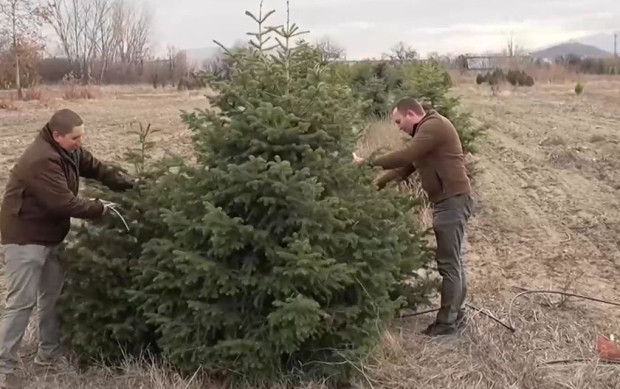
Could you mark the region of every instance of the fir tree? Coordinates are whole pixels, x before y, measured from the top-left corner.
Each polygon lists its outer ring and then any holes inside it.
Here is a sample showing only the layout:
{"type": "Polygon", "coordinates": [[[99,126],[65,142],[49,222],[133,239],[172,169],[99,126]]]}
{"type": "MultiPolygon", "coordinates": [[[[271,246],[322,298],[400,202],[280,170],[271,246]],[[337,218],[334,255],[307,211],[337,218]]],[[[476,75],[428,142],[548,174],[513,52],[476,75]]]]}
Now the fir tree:
{"type": "Polygon", "coordinates": [[[459,98],[448,94],[453,83],[449,74],[437,61],[432,61],[399,65],[393,72],[393,77],[403,80],[402,84],[394,90],[394,100],[398,100],[400,97],[411,96],[421,100],[447,118],[454,124],[459,136],[465,153],[476,153],[475,141],[485,133],[485,128],[472,123],[472,114],[461,109],[459,98]]]}
{"type": "Polygon", "coordinates": [[[132,221],[129,232],[121,233],[119,222],[81,230],[71,253],[75,265],[70,272],[70,288],[65,291],[65,329],[76,351],[90,355],[97,349],[111,359],[117,355],[112,342],[122,344],[134,354],[147,348],[180,370],[191,374],[198,369],[217,375],[256,382],[290,377],[347,380],[378,337],[379,331],[403,306],[423,300],[422,292],[414,289],[410,282],[415,270],[427,265],[430,257],[412,209],[420,203],[390,190],[376,191],[371,170],[354,167],[350,158],[357,138],[352,128],[360,122],[360,104],[348,86],[337,80],[318,52],[299,38],[302,33],[294,23],[272,28],[266,24],[273,11],[257,15],[246,13],[259,25],[250,49],[230,54],[233,62],[228,80],[206,79],[217,93],[210,103],[213,109],[182,114],[193,134],[195,163],[180,163],[172,170],[168,164],[145,174],[139,191],[116,198],[132,221]],[[92,309],[98,309],[95,318],[87,315],[92,309]],[[106,333],[114,337],[94,339],[106,333]]]}
{"type": "Polygon", "coordinates": [[[166,200],[161,184],[155,191],[151,187],[152,183],[165,172],[164,165],[152,165],[147,162],[147,156],[154,144],[146,139],[154,132],[148,125],[145,129],[141,123],[139,130],[128,131],[138,137],[138,147],[126,152],[126,161],[132,164],[137,177],[142,183],[137,189],[120,193],[111,191],[92,181],[83,195],[117,203],[119,215],[110,212],[98,224],[82,223],[74,227],[68,239],[69,243],[61,255],[61,262],[67,274],[59,304],[61,312],[61,326],[66,342],[82,362],[101,360],[106,363],[120,362],[126,356],[137,356],[156,347],[155,334],[138,311],[138,306],[130,302],[131,292],[135,278],[141,270],[135,265],[142,252],[141,245],[157,234],[161,224],[158,208],[161,202],[166,200]]]}
{"type": "Polygon", "coordinates": [[[465,152],[476,153],[475,144],[476,139],[485,134],[485,128],[478,126],[472,121],[471,114],[461,109],[459,98],[448,95],[452,84],[452,80],[448,72],[435,60],[425,62],[415,61],[394,63],[380,62],[375,65],[369,62],[361,62],[352,66],[346,65],[336,66],[339,80],[352,88],[356,97],[363,102],[363,114],[367,119],[372,120],[389,116],[394,103],[403,97],[415,97],[451,120],[457,129],[465,152]]]}

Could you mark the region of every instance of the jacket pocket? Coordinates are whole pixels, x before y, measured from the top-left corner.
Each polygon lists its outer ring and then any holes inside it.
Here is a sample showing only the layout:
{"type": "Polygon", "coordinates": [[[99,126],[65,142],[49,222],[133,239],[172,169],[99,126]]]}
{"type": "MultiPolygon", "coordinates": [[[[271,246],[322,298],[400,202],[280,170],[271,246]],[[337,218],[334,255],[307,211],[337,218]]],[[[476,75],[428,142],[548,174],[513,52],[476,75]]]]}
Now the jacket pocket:
{"type": "Polygon", "coordinates": [[[435,174],[439,188],[439,189],[441,193],[445,193],[445,189],[443,181],[440,176],[439,173],[440,172],[435,171],[435,174]]]}
{"type": "Polygon", "coordinates": [[[441,192],[442,193],[446,193],[446,186],[444,185],[444,181],[441,177],[441,176],[438,171],[435,171],[435,175],[437,178],[437,184],[439,185],[439,189],[441,192]]]}
{"type": "Polygon", "coordinates": [[[419,170],[422,187],[427,194],[431,197],[439,193],[443,190],[437,172],[432,168],[428,168],[419,170]]]}
{"type": "Polygon", "coordinates": [[[4,206],[8,214],[14,216],[19,216],[23,213],[24,203],[24,188],[20,188],[11,191],[11,193],[7,194],[4,199],[5,203],[4,206]]]}

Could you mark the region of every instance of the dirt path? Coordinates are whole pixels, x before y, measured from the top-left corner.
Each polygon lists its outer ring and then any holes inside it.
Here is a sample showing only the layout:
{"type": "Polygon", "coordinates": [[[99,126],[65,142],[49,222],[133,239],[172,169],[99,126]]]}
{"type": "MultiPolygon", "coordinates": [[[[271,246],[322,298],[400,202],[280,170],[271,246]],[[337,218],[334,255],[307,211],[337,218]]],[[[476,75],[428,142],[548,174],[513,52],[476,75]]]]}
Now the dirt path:
{"type": "MultiPolygon", "coordinates": [[[[570,92],[571,85],[553,86],[539,86],[529,90],[508,90],[494,98],[486,88],[465,85],[456,91],[464,96],[463,105],[473,111],[476,119],[490,126],[486,137],[480,144],[480,174],[477,179],[478,196],[480,203],[479,215],[472,224],[470,239],[470,270],[475,291],[482,293],[513,293],[512,286],[566,290],[606,299],[620,300],[619,286],[620,274],[620,213],[618,195],[620,184],[620,134],[620,112],[617,108],[620,97],[620,82],[598,82],[588,84],[585,88],[598,91],[579,97],[570,92]]],[[[584,311],[601,318],[600,313],[619,319],[620,309],[589,303],[584,311]]]]}

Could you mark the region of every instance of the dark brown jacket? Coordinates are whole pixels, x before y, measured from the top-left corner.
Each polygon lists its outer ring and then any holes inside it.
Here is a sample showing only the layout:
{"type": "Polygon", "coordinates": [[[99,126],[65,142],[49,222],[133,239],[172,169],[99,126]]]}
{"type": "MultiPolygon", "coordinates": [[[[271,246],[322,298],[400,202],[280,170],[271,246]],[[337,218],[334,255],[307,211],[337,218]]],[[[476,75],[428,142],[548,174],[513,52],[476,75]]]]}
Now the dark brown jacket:
{"type": "Polygon", "coordinates": [[[3,244],[29,244],[52,245],[62,242],[70,230],[70,218],[93,219],[101,217],[104,209],[102,203],[96,200],[78,198],[79,177],[95,179],[114,190],[130,189],[131,183],[129,179],[107,167],[92,156],[90,152],[82,148],[70,153],[61,148],[54,140],[47,124],[32,143],[24,152],[16,163],[9,176],[0,212],[0,232],[3,244]]]}
{"type": "Polygon", "coordinates": [[[393,170],[379,179],[378,184],[381,188],[392,179],[404,179],[415,171],[419,172],[421,183],[431,202],[436,203],[453,196],[461,194],[469,194],[471,190],[471,185],[467,174],[462,147],[457,131],[449,120],[438,113],[434,110],[430,110],[420,123],[415,127],[412,139],[404,149],[395,151],[375,159],[369,162],[373,165],[393,170]]]}

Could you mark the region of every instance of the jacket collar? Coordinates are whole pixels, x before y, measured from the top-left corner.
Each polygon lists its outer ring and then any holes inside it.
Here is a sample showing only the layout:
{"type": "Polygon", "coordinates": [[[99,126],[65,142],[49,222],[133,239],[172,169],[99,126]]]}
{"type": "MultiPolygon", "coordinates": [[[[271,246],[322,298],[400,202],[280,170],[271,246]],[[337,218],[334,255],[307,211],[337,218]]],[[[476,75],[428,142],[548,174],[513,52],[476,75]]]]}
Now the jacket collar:
{"type": "Polygon", "coordinates": [[[62,158],[67,160],[75,165],[77,160],[77,152],[69,152],[64,149],[54,140],[50,126],[48,122],[40,131],[39,136],[42,140],[51,145],[59,154],[62,158]]]}
{"type": "Polygon", "coordinates": [[[419,128],[424,122],[433,117],[438,113],[435,109],[429,109],[431,110],[427,110],[425,115],[420,122],[415,125],[414,126],[411,136],[413,137],[417,132],[419,128]]]}

